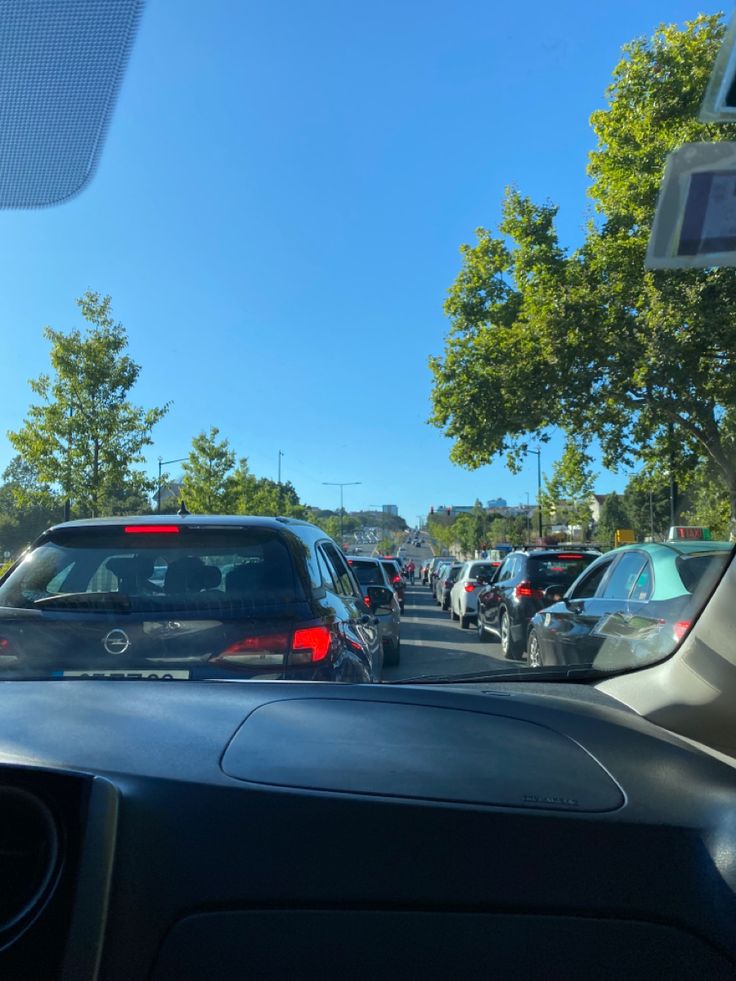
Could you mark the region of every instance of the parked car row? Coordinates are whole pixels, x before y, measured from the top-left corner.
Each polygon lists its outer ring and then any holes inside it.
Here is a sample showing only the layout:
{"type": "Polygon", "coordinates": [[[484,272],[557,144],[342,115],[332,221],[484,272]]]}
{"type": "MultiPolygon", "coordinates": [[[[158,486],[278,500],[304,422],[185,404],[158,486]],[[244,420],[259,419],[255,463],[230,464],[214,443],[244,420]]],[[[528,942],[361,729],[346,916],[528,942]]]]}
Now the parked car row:
{"type": "Polygon", "coordinates": [[[426,579],[437,603],[466,629],[475,621],[480,642],[498,639],[504,657],[513,660],[527,659],[530,667],[594,664],[609,671],[661,658],[664,645],[671,647],[685,634],[715,585],[727,561],[731,547],[728,542],[696,541],[674,541],[625,545],[603,554],[593,549],[565,547],[511,551],[497,568],[482,560],[459,563],[447,558],[430,561],[426,579]]]}

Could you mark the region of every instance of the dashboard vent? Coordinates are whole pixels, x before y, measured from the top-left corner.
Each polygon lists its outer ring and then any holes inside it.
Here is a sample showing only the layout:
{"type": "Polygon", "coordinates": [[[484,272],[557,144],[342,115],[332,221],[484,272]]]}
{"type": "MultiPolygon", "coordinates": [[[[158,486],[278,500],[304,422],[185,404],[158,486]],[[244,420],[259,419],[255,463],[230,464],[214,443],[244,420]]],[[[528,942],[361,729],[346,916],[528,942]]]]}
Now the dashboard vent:
{"type": "Polygon", "coordinates": [[[47,805],[35,795],[18,787],[0,786],[0,949],[7,947],[32,923],[46,905],[58,878],[61,857],[60,836],[56,821],[47,805]]]}

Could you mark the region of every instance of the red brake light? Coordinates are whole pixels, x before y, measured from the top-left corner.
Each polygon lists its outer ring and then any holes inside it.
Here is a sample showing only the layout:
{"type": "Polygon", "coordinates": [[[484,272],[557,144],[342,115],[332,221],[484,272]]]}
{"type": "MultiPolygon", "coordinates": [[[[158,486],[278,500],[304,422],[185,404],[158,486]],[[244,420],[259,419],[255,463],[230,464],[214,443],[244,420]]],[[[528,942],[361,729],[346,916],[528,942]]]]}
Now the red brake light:
{"type": "Polygon", "coordinates": [[[127,534],[178,534],[180,530],[179,526],[175,525],[157,524],[152,524],[148,525],[133,525],[125,526],[123,531],[127,534]]]}
{"type": "Polygon", "coordinates": [[[475,588],[475,584],[468,582],[464,584],[464,590],[467,592],[472,592],[475,588]]]}
{"type": "Polygon", "coordinates": [[[319,661],[326,658],[331,644],[331,634],[329,628],[322,626],[316,626],[295,630],[293,640],[293,653],[300,655],[296,660],[300,662],[307,661],[319,661]]]}
{"type": "Polygon", "coordinates": [[[363,599],[364,605],[370,609],[371,607],[371,601],[369,597],[370,596],[364,596],[363,599]]]}
{"type": "Polygon", "coordinates": [[[556,556],[560,559],[577,560],[581,560],[585,557],[581,554],[561,554],[561,553],[556,556]]]}
{"type": "Polygon", "coordinates": [[[4,637],[0,637],[0,657],[7,656],[13,657],[12,646],[8,638],[4,637]]]}
{"type": "Polygon", "coordinates": [[[521,581],[515,588],[514,593],[517,598],[529,597],[541,599],[543,596],[543,591],[532,586],[531,582],[527,581],[521,581]]]}
{"type": "Polygon", "coordinates": [[[679,642],[687,633],[691,625],[691,621],[678,621],[673,626],[673,634],[675,641],[679,642]]]}
{"type": "Polygon", "coordinates": [[[398,576],[394,576],[392,580],[393,583],[400,583],[401,581],[401,577],[397,575],[398,576]]]}

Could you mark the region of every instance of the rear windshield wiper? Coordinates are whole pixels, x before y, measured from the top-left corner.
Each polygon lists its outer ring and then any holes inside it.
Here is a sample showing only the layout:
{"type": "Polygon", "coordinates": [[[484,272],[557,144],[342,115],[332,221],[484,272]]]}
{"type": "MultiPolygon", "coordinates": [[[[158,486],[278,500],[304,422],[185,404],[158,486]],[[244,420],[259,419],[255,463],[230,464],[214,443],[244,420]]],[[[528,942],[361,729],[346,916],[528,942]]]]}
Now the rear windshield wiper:
{"type": "Polygon", "coordinates": [[[581,683],[610,676],[613,672],[604,671],[591,667],[571,667],[551,670],[545,668],[539,669],[506,670],[450,675],[424,675],[382,682],[384,684],[396,685],[409,684],[445,684],[483,682],[509,682],[524,681],[581,683]]]}
{"type": "Polygon", "coordinates": [[[126,593],[116,592],[78,592],[76,593],[60,593],[34,600],[34,607],[58,609],[80,610],[111,610],[127,612],[131,611],[131,603],[130,598],[126,593]]]}

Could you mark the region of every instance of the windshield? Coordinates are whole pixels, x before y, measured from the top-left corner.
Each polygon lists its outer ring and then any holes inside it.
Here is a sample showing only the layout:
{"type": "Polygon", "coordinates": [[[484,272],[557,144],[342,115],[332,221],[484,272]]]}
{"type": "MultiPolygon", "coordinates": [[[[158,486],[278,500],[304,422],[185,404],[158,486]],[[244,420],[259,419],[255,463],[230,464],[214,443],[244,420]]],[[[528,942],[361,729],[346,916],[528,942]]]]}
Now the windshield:
{"type": "Polygon", "coordinates": [[[121,675],[147,668],[152,679],[261,678],[350,683],[534,671],[554,681],[562,670],[631,671],[673,656],[697,622],[730,562],[736,530],[736,255],[729,257],[733,236],[717,234],[717,208],[675,216],[673,238],[652,231],[669,154],[691,144],[728,144],[734,126],[700,112],[726,29],[726,17],[679,4],[604,5],[599,20],[578,0],[565,13],[541,7],[532,17],[469,0],[450,6],[376,2],[354,16],[325,4],[251,8],[238,2],[149,4],[140,18],[121,14],[134,0],[117,0],[118,15],[91,31],[98,4],[69,5],[65,31],[48,31],[49,5],[33,4],[23,45],[8,53],[7,112],[0,114],[4,356],[0,484],[0,678],[121,675]],[[375,389],[369,415],[338,386],[347,363],[374,368],[360,382],[375,389]],[[399,365],[402,397],[380,397],[399,365]],[[664,256],[691,266],[651,265],[664,256]]]}

